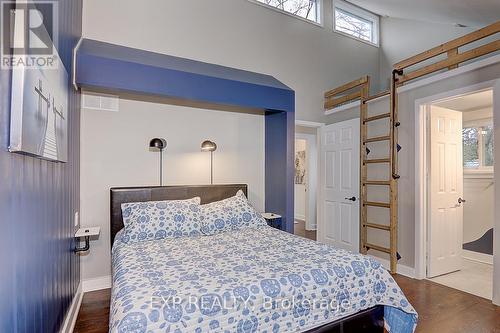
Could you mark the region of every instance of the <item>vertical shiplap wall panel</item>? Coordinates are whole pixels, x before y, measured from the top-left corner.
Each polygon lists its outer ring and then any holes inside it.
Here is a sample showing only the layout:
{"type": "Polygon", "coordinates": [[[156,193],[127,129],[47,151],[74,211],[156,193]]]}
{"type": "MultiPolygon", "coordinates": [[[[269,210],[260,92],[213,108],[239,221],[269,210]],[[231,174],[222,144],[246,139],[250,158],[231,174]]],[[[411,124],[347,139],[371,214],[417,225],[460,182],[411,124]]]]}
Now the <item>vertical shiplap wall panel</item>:
{"type": "MultiPolygon", "coordinates": [[[[79,210],[79,109],[79,95],[71,89],[69,104],[70,109],[68,118],[69,148],[68,163],[56,163],[8,152],[10,115],[11,75],[10,71],[0,69],[0,332],[55,332],[59,330],[80,281],[79,257],[72,252],[74,244],[73,236],[75,229],[73,225],[73,213],[79,210]]],[[[71,73],[71,57],[72,49],[81,35],[82,0],[59,0],[59,40],[58,51],[69,73],[71,73]]]]}

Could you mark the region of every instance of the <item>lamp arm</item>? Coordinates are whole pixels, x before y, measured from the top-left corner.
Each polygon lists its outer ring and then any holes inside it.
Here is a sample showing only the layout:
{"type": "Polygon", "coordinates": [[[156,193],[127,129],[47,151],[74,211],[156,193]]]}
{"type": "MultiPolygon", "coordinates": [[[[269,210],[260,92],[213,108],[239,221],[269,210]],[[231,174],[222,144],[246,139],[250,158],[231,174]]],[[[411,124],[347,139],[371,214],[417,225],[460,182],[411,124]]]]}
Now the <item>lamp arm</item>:
{"type": "Polygon", "coordinates": [[[209,152],[211,153],[211,185],[213,185],[213,151],[209,152]]]}
{"type": "Polygon", "coordinates": [[[160,153],[160,163],[159,167],[160,177],[160,185],[161,187],[163,183],[162,178],[162,159],[163,151],[161,148],[160,153]]]}

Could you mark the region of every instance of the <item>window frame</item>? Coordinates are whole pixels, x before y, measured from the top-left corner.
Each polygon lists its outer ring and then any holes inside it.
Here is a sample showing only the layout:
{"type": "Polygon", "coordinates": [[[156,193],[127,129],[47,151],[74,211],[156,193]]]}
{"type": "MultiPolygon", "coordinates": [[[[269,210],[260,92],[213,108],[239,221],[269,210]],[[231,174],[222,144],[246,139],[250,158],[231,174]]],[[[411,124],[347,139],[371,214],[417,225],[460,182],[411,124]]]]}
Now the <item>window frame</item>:
{"type": "Polygon", "coordinates": [[[318,21],[314,21],[281,9],[267,4],[257,0],[247,0],[250,2],[255,4],[277,12],[303,21],[320,27],[324,27],[323,21],[323,0],[316,0],[317,11],[317,15],[318,21]]]}
{"type": "Polygon", "coordinates": [[[342,0],[334,0],[333,9],[333,30],[334,32],[351,38],[356,40],[376,47],[380,47],[380,17],[377,15],[367,10],[353,5],[342,0]],[[346,14],[350,14],[355,18],[370,22],[372,23],[372,40],[370,41],[363,39],[342,31],[336,29],[336,15],[337,9],[338,9],[346,14]]]}
{"type": "Polygon", "coordinates": [[[485,119],[473,120],[464,122],[462,129],[469,128],[473,128],[477,129],[479,134],[478,137],[478,152],[479,168],[466,168],[464,165],[463,170],[465,175],[484,174],[493,174],[494,170],[494,166],[483,166],[484,160],[484,151],[483,138],[484,134],[482,134],[483,127],[488,126],[493,126],[493,118],[489,118],[485,119]]]}

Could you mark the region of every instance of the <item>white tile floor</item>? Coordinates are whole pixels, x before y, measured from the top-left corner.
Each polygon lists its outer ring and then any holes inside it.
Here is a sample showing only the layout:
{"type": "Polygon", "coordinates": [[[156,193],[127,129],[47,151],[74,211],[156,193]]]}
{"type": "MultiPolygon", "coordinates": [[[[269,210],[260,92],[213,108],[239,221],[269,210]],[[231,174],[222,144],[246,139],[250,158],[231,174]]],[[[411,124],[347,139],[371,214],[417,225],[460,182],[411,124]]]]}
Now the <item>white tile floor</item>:
{"type": "Polygon", "coordinates": [[[463,259],[463,269],[459,271],[436,277],[428,279],[431,281],[441,284],[488,299],[492,300],[493,269],[492,265],[482,263],[466,259],[463,259]]]}

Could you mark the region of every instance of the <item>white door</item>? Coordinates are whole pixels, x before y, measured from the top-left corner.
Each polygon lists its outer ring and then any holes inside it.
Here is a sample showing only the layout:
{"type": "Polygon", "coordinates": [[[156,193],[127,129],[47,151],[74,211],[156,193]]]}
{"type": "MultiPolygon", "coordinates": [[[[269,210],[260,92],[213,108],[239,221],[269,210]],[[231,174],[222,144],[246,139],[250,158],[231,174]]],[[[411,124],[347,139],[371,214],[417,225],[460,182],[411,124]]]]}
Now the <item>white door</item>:
{"type": "Polygon", "coordinates": [[[359,252],[359,175],[360,171],[359,164],[360,131],[359,118],[321,127],[320,174],[318,185],[320,189],[319,211],[320,215],[317,232],[318,241],[355,252],[359,252]]]}
{"type": "Polygon", "coordinates": [[[428,265],[427,276],[432,277],[456,271],[461,269],[461,260],[463,237],[463,203],[459,202],[463,199],[463,168],[462,125],[462,113],[448,109],[432,106],[430,110],[430,144],[429,207],[428,240],[428,265]]]}
{"type": "MultiPolygon", "coordinates": [[[[493,244],[494,249],[493,272],[493,304],[500,306],[500,218],[499,220],[500,212],[500,183],[498,174],[498,170],[500,170],[500,155],[499,153],[500,149],[494,149],[494,170],[496,170],[494,177],[494,187],[495,197],[494,214],[495,218],[493,244]]],[[[493,98],[494,128],[497,133],[500,123],[500,80],[497,80],[494,86],[493,93],[493,98]]],[[[494,135],[494,147],[500,147],[500,135],[494,135]]]]}

